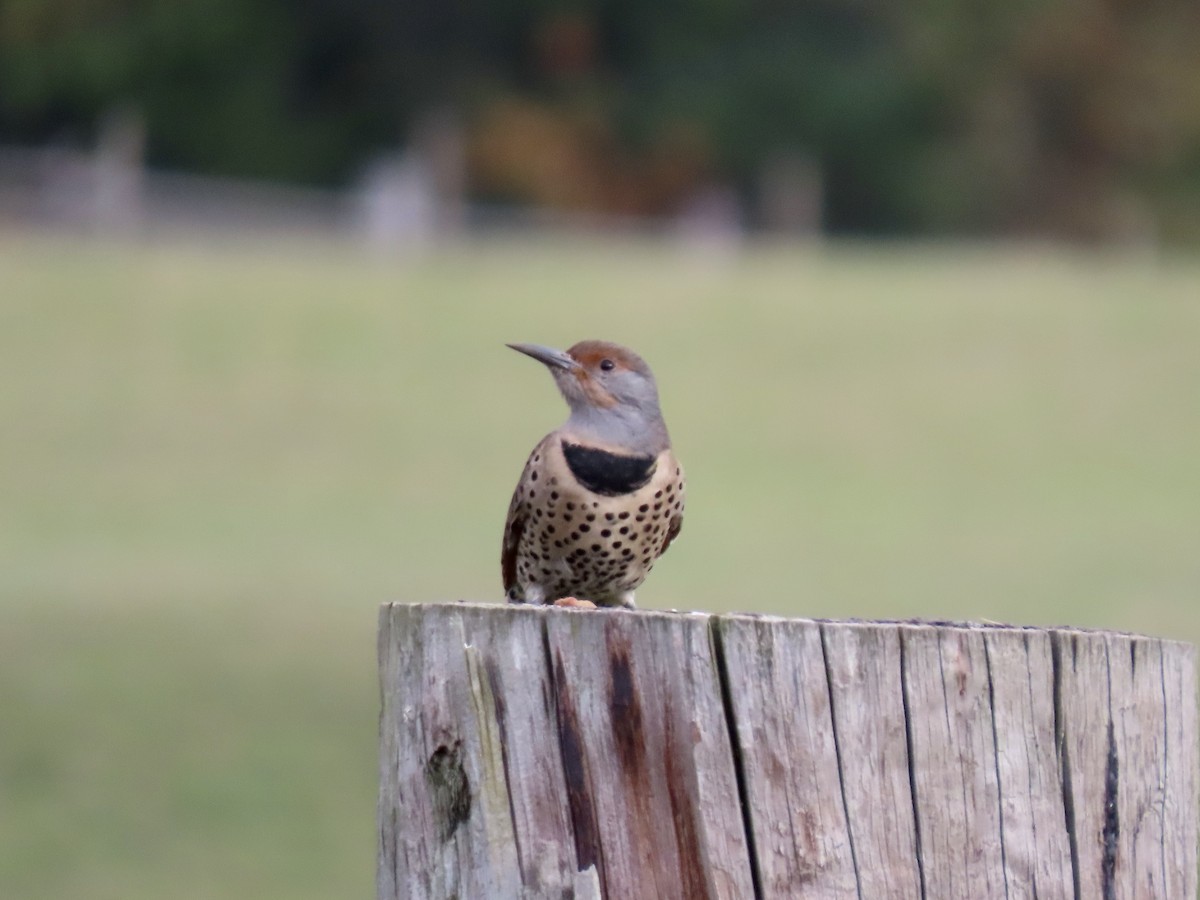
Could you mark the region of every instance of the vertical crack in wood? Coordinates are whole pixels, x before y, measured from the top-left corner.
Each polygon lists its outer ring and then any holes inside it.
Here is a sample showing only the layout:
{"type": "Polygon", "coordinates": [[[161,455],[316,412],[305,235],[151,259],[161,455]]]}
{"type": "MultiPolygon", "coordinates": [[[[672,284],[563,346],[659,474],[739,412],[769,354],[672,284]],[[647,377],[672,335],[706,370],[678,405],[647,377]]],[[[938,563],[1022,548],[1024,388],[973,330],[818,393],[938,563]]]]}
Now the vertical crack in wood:
{"type": "MultiPolygon", "coordinates": [[[[999,757],[1000,747],[996,718],[996,706],[990,645],[986,634],[983,634],[983,640],[985,667],[987,679],[988,700],[993,740],[993,758],[997,787],[997,804],[1002,872],[1004,880],[1006,898],[1010,897],[1004,814],[1004,806],[1005,786],[1001,778],[1001,770],[999,757]]],[[[1034,879],[1034,892],[1036,896],[1036,865],[1033,869],[1034,879]]]]}
{"type": "MultiPolygon", "coordinates": [[[[647,757],[646,716],[642,706],[642,698],[634,678],[631,640],[628,632],[620,626],[618,618],[613,617],[605,623],[605,650],[608,660],[607,717],[623,783],[619,789],[627,803],[624,823],[630,845],[636,847],[655,846],[655,839],[660,825],[654,821],[653,799],[657,786],[654,782],[647,757]]],[[[650,882],[659,885],[654,872],[647,872],[650,882]]],[[[682,869],[686,862],[682,859],[678,861],[682,869]]]]}
{"type": "Polygon", "coordinates": [[[831,729],[839,780],[839,788],[845,820],[847,837],[855,879],[857,893],[859,900],[863,900],[861,880],[847,795],[841,743],[841,738],[839,734],[834,682],[827,643],[826,625],[820,624],[819,629],[822,657],[826,680],[827,691],[830,708],[831,729]]]}
{"type": "Polygon", "coordinates": [[[566,682],[565,672],[561,656],[553,652],[549,637],[548,617],[542,614],[541,621],[544,653],[549,672],[558,730],[559,748],[565,777],[572,830],[575,844],[577,868],[582,872],[593,866],[599,877],[601,897],[607,896],[606,875],[597,819],[586,769],[578,711],[566,682]]]}
{"type": "Polygon", "coordinates": [[[1159,640],[1159,671],[1161,698],[1163,707],[1162,756],[1158,795],[1163,798],[1158,807],[1160,835],[1160,863],[1164,887],[1169,884],[1167,862],[1168,828],[1166,814],[1166,782],[1169,771],[1169,750],[1168,746],[1170,709],[1167,704],[1166,670],[1165,666],[1166,650],[1159,640]]]}
{"type": "Polygon", "coordinates": [[[517,826],[517,819],[513,796],[513,784],[511,779],[507,725],[507,706],[504,697],[499,668],[493,655],[484,659],[484,666],[498,730],[502,766],[516,858],[521,881],[524,885],[526,869],[520,832],[517,826]]]}
{"type": "MultiPolygon", "coordinates": [[[[1060,776],[1066,832],[1068,837],[1072,875],[1074,900],[1081,900],[1081,878],[1071,770],[1071,762],[1063,693],[1064,672],[1063,641],[1074,639],[1059,631],[1051,631],[1051,653],[1053,693],[1053,720],[1056,749],[1059,762],[1060,776]]],[[[1072,648],[1072,661],[1075,657],[1074,646],[1072,648]]]]}
{"type": "MultiPolygon", "coordinates": [[[[390,671],[390,667],[385,664],[395,653],[392,643],[392,620],[394,613],[394,604],[388,603],[380,606],[377,645],[377,661],[380,702],[379,726],[380,762],[380,786],[399,784],[399,761],[397,752],[389,736],[396,726],[387,717],[388,704],[387,697],[390,671]],[[385,777],[383,770],[386,766],[395,769],[395,775],[391,778],[385,777]],[[389,748],[393,750],[393,759],[384,758],[389,748]]],[[[399,830],[396,804],[381,793],[377,801],[377,816],[379,823],[377,889],[382,895],[381,874],[390,861],[392,884],[396,890],[401,883],[399,868],[399,830]],[[384,828],[385,820],[389,828],[384,828]]]]}
{"type": "MultiPolygon", "coordinates": [[[[1030,658],[1031,649],[1029,631],[1024,631],[1022,641],[1026,659],[1026,683],[1030,711],[1035,711],[1039,707],[1034,688],[1034,666],[1030,658]]],[[[1038,790],[1034,782],[1035,778],[1033,768],[1029,767],[1027,771],[1026,791],[1031,808],[1038,790]]],[[[1033,900],[1039,900],[1038,877],[1039,867],[1035,865],[1032,869],[1031,885],[1033,900]]],[[[1030,825],[1034,847],[1040,847],[1038,840],[1038,816],[1031,816],[1030,825]]],[[[1036,742],[1039,755],[1043,744],[1039,738],[1036,742]]],[[[1052,661],[1052,694],[1054,691],[1054,670],[1052,661]]],[[[1051,712],[1055,719],[1051,726],[1056,727],[1056,713],[1051,712]]],[[[999,763],[999,750],[996,757],[999,763]]],[[[1055,702],[1052,696],[1052,704],[1055,702]]]]}
{"type": "Polygon", "coordinates": [[[664,772],[671,810],[676,849],[680,863],[681,882],[679,886],[685,897],[700,900],[714,900],[716,894],[709,878],[710,867],[707,862],[698,824],[699,814],[688,787],[686,774],[681,764],[687,752],[683,744],[684,737],[676,733],[677,713],[669,696],[665,699],[663,756],[664,772]]]}
{"type": "Polygon", "coordinates": [[[1120,832],[1118,789],[1119,785],[1119,761],[1114,729],[1111,666],[1108,644],[1105,640],[1105,654],[1107,677],[1108,709],[1107,744],[1104,789],[1104,817],[1102,835],[1101,883],[1103,900],[1116,900],[1115,872],[1120,832]]]}
{"type": "MultiPolygon", "coordinates": [[[[943,631],[936,634],[937,656],[940,683],[942,688],[943,711],[947,737],[956,733],[951,718],[950,706],[951,702],[947,694],[948,685],[946,676],[943,643],[945,639],[943,631]]],[[[963,813],[962,823],[971,821],[971,807],[967,792],[967,781],[960,773],[958,780],[963,813]]],[[[959,692],[961,693],[965,684],[965,673],[961,670],[956,674],[959,681],[959,692]]],[[[966,845],[962,847],[964,866],[964,872],[970,868],[966,864],[968,851],[966,845]]]]}
{"type": "Polygon", "coordinates": [[[393,806],[390,816],[390,820],[393,849],[391,854],[392,858],[392,871],[393,885],[398,887],[402,882],[400,878],[398,845],[399,835],[398,813],[397,809],[393,806]]]}
{"type": "Polygon", "coordinates": [[[899,654],[901,691],[905,730],[906,750],[908,775],[913,814],[916,859],[920,885],[920,899],[926,900],[927,892],[923,853],[920,814],[916,780],[913,731],[909,697],[905,633],[901,630],[899,644],[899,654]]]}
{"type": "Polygon", "coordinates": [[[1104,900],[1115,900],[1116,895],[1115,872],[1120,829],[1118,798],[1119,776],[1119,761],[1114,734],[1114,725],[1110,716],[1107,731],[1107,754],[1105,774],[1102,874],[1102,891],[1104,900]]]}
{"type": "Polygon", "coordinates": [[[720,616],[711,616],[708,625],[711,646],[719,682],[722,702],[729,736],[735,780],[741,809],[754,897],[759,900],[763,897],[760,868],[756,848],[750,801],[746,781],[746,774],[736,718],[722,632],[722,620],[720,616]]]}

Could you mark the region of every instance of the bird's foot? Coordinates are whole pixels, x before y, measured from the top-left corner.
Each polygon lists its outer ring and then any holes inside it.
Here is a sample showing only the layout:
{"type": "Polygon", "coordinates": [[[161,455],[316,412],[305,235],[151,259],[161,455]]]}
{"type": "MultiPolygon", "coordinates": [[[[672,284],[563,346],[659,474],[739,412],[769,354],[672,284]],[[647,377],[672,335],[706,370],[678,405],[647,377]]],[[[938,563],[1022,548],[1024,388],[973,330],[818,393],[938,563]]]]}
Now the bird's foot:
{"type": "Polygon", "coordinates": [[[564,597],[558,599],[553,602],[553,606],[558,607],[581,609],[596,609],[596,604],[589,600],[572,597],[564,597]]]}

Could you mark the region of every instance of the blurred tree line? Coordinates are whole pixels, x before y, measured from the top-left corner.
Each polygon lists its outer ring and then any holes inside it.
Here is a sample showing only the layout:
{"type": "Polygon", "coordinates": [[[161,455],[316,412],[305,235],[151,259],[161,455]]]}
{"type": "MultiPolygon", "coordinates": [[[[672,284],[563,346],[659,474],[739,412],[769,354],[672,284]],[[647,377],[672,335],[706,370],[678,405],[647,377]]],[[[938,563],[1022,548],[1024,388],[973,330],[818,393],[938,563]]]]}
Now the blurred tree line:
{"type": "Polygon", "coordinates": [[[0,0],[0,142],[90,141],[99,118],[114,107],[134,108],[145,119],[151,163],[208,173],[338,184],[356,176],[368,158],[407,142],[429,114],[450,109],[463,128],[471,197],[628,214],[670,214],[705,184],[736,188],[753,222],[766,216],[774,171],[818,172],[822,227],[834,233],[1045,233],[1087,238],[1134,237],[1200,238],[1200,5],[1193,0],[915,0],[903,4],[869,0],[575,0],[0,0]]]}

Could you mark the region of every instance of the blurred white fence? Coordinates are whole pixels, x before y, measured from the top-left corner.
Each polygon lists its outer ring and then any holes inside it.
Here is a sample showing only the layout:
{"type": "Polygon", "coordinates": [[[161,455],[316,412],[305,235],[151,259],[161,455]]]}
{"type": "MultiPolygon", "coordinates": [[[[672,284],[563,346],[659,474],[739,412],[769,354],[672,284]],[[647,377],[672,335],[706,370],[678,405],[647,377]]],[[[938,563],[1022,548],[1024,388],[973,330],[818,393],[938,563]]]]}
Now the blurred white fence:
{"type": "MultiPolygon", "coordinates": [[[[468,206],[465,201],[465,164],[456,130],[443,124],[426,130],[410,152],[376,159],[355,184],[343,189],[325,189],[161,171],[143,166],[144,135],[138,119],[116,115],[105,124],[94,151],[54,146],[37,148],[0,145],[0,228],[36,228],[137,238],[173,234],[303,236],[354,241],[387,252],[417,249],[470,232],[521,231],[667,235],[704,254],[738,248],[746,225],[738,193],[716,184],[700,188],[674,217],[650,220],[516,207],[468,206]]],[[[820,180],[809,167],[777,163],[764,168],[761,225],[770,232],[811,237],[820,232],[820,180]]]]}
{"type": "Polygon", "coordinates": [[[415,168],[398,165],[375,167],[359,188],[347,190],[320,189],[143,169],[138,159],[126,160],[106,151],[88,152],[59,148],[0,147],[0,225],[34,227],[135,236],[173,231],[231,233],[245,231],[339,237],[363,236],[374,241],[427,239],[438,227],[436,194],[415,168]]]}

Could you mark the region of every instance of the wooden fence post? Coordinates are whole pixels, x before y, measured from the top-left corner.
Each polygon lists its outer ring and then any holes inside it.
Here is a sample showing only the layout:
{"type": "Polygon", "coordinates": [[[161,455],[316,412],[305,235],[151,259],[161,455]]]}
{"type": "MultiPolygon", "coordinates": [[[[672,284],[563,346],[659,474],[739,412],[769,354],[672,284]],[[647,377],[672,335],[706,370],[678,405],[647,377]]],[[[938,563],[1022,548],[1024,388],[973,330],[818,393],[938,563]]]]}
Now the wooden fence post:
{"type": "Polygon", "coordinates": [[[568,610],[463,603],[383,606],[378,642],[382,696],[377,886],[379,900],[493,900],[545,898],[809,898],[827,900],[1192,900],[1197,892],[1197,705],[1194,647],[1180,642],[1115,633],[971,625],[818,621],[737,615],[568,610]]]}

